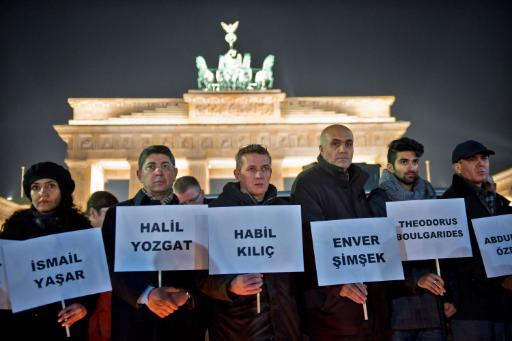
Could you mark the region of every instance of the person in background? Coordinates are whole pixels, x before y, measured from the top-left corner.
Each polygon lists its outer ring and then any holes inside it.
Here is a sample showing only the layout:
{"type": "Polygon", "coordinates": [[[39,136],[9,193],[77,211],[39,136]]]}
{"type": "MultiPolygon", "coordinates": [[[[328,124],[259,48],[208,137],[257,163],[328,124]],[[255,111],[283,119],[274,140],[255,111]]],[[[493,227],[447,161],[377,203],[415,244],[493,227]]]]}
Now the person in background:
{"type": "MultiPolygon", "coordinates": [[[[17,240],[23,240],[84,229],[91,227],[89,220],[74,205],[72,195],[75,188],[75,184],[68,170],[53,162],[41,162],[33,165],[24,173],[23,184],[23,189],[26,196],[31,202],[31,208],[18,211],[5,221],[0,232],[0,239],[17,240]]],[[[87,340],[87,333],[88,321],[87,314],[93,310],[97,299],[97,294],[66,300],[67,307],[62,309],[61,302],[57,302],[15,313],[3,311],[0,320],[0,329],[3,335],[15,336],[18,340],[33,340],[43,338],[50,340],[67,340],[65,327],[70,327],[71,340],[87,340]]]]}
{"type": "Polygon", "coordinates": [[[452,166],[454,173],[451,185],[441,198],[464,198],[473,255],[472,257],[446,259],[441,261],[441,266],[449,292],[453,293],[453,300],[457,311],[453,317],[452,324],[453,337],[455,341],[510,340],[510,324],[512,316],[512,309],[511,286],[512,276],[493,278],[487,278],[482,258],[472,226],[472,219],[512,213],[512,209],[508,200],[496,192],[488,182],[490,165],[490,157],[496,153],[479,142],[472,140],[468,140],[457,145],[452,152],[452,166]]]}
{"type": "MultiPolygon", "coordinates": [[[[88,332],[89,336],[89,341],[111,341],[111,304],[112,294],[110,290],[109,292],[100,293],[95,311],[91,315],[89,322],[89,328],[88,332]]],[[[86,212],[93,227],[100,228],[102,227],[107,210],[112,206],[118,204],[117,198],[111,193],[107,191],[96,191],[88,198],[86,212]]]]}
{"type": "Polygon", "coordinates": [[[183,176],[176,180],[173,186],[174,192],[178,198],[181,204],[208,204],[208,200],[204,197],[204,192],[201,188],[199,183],[195,177],[191,176],[183,176]]]}

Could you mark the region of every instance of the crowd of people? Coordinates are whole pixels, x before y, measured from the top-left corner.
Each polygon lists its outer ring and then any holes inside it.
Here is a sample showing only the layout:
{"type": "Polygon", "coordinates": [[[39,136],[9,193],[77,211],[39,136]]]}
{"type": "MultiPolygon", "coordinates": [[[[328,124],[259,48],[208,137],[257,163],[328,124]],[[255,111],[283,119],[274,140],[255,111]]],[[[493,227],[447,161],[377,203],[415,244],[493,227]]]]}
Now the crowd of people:
{"type": "Polygon", "coordinates": [[[137,175],[142,187],[133,198],[119,203],[113,195],[104,191],[93,193],[83,214],[74,205],[72,195],[75,185],[68,170],[52,162],[37,163],[28,169],[23,180],[23,190],[31,202],[31,207],[13,214],[2,226],[0,239],[22,240],[91,227],[101,227],[113,291],[69,300],[64,310],[58,302],[13,314],[5,310],[0,312],[0,329],[4,335],[15,335],[16,339],[47,338],[53,340],[67,340],[64,327],[70,327],[72,340],[205,340],[205,334],[211,340],[448,340],[511,340],[512,312],[512,276],[487,278],[482,259],[471,224],[471,219],[512,213],[510,203],[496,192],[489,180],[489,157],[495,153],[477,141],[469,140],[456,145],[452,153],[453,181],[441,198],[464,198],[473,253],[472,257],[441,260],[443,275],[438,275],[433,260],[403,262],[405,280],[397,281],[318,286],[310,224],[315,221],[386,216],[386,201],[436,199],[436,192],[430,183],[419,176],[419,161],[424,152],[423,144],[405,136],[389,144],[386,167],[376,188],[368,196],[363,189],[369,175],[353,162],[354,138],[350,129],[342,125],[330,125],[321,132],[317,162],[305,168],[296,178],[288,200],[278,197],[276,187],[271,184],[272,158],[265,146],[253,144],[241,148],[235,157],[234,182],[227,183],[219,197],[211,201],[206,199],[198,181],[189,176],[176,179],[178,172],[171,149],[162,145],[148,146],[139,155],[137,175]],[[163,271],[160,286],[156,272],[114,272],[117,207],[156,205],[207,204],[212,207],[271,205],[285,205],[290,203],[301,205],[305,271],[300,273],[210,275],[205,271],[163,271]],[[363,316],[362,303],[367,305],[368,319],[363,316]],[[260,301],[260,311],[256,311],[256,296],[260,301]]]}

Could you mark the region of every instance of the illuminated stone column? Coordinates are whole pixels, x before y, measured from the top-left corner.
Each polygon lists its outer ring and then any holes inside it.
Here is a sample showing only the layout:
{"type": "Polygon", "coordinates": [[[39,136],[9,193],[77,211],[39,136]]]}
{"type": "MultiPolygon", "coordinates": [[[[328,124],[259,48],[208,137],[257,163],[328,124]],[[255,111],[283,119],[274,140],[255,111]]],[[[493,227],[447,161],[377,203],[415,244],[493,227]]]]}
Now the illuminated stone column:
{"type": "Polygon", "coordinates": [[[65,162],[67,164],[72,177],[75,182],[75,190],[73,194],[74,201],[77,207],[83,210],[86,208],[86,204],[89,197],[91,193],[90,191],[91,183],[91,161],[87,160],[71,160],[67,159],[65,162]]]}
{"type": "MultiPolygon", "coordinates": [[[[208,170],[208,163],[206,159],[188,159],[188,174],[195,177],[197,179],[205,193],[209,193],[210,189],[208,170]]],[[[178,172],[178,178],[180,175],[178,172]]]]}
{"type": "Polygon", "coordinates": [[[142,186],[137,176],[138,162],[137,160],[128,160],[130,166],[129,175],[129,189],[128,194],[129,198],[132,198],[138,191],[142,186]]]}
{"type": "Polygon", "coordinates": [[[278,191],[283,191],[284,189],[284,185],[283,170],[282,165],[283,167],[283,158],[279,158],[275,159],[273,157],[272,162],[272,172],[271,183],[276,187],[278,191]]]}

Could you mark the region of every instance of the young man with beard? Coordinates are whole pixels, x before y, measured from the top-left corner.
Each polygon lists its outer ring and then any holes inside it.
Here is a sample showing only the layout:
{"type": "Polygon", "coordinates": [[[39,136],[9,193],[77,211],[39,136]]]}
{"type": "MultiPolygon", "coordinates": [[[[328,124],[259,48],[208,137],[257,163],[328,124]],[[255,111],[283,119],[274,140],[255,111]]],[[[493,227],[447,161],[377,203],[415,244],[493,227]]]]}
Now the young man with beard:
{"type": "Polygon", "coordinates": [[[441,262],[441,268],[444,273],[449,291],[453,292],[453,300],[458,312],[453,316],[452,327],[454,341],[489,340],[511,340],[510,329],[512,317],[512,276],[492,278],[487,278],[481,255],[472,226],[472,219],[512,213],[509,200],[494,192],[488,181],[490,164],[489,156],[496,153],[477,141],[469,140],[455,146],[452,155],[452,165],[454,173],[452,183],[448,190],[443,194],[442,198],[464,198],[468,223],[473,256],[465,258],[446,259],[441,262]]]}
{"type": "MultiPolygon", "coordinates": [[[[200,285],[202,291],[213,299],[213,313],[208,330],[210,341],[227,340],[243,340],[258,341],[275,340],[286,341],[300,340],[299,319],[292,288],[291,274],[285,273],[271,273],[267,274],[253,273],[251,274],[216,275],[203,278],[200,285]],[[260,293],[261,313],[256,312],[256,295],[260,293]]],[[[270,182],[272,172],[270,155],[266,148],[260,145],[254,144],[240,149],[236,156],[236,168],[233,174],[238,182],[227,183],[219,197],[210,203],[210,207],[273,205],[285,204],[285,202],[277,197],[277,190],[270,182]]]]}
{"type": "MultiPolygon", "coordinates": [[[[446,340],[444,327],[443,308],[439,297],[445,294],[444,282],[442,278],[435,274],[435,261],[411,261],[403,263],[405,280],[389,282],[388,287],[388,296],[390,300],[391,327],[393,332],[393,340],[397,341],[408,340],[446,340]]],[[[419,161],[424,152],[424,148],[422,144],[410,138],[404,137],[390,142],[387,157],[388,163],[379,181],[379,186],[370,193],[369,200],[372,213],[376,216],[386,217],[386,202],[393,201],[432,199],[436,198],[435,190],[429,182],[419,177],[419,161]]],[[[453,305],[445,304],[446,312],[449,316],[454,313],[453,305]]]]}

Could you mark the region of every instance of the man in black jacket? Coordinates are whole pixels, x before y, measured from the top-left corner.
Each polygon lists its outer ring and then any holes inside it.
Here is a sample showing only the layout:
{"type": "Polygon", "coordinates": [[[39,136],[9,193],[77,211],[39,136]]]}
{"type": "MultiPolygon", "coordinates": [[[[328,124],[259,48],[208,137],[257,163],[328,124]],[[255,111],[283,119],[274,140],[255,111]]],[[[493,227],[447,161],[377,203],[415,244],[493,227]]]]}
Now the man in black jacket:
{"type": "MultiPolygon", "coordinates": [[[[435,265],[433,260],[403,262],[405,281],[390,281],[387,286],[390,303],[391,325],[394,341],[405,340],[436,340],[440,341],[446,339],[444,328],[443,310],[441,302],[438,297],[445,295],[444,280],[435,273],[435,265]]],[[[372,191],[369,196],[370,207],[374,216],[386,217],[386,202],[409,200],[436,199],[436,193],[431,184],[419,176],[419,161],[424,152],[424,148],[422,144],[410,138],[403,137],[390,142],[387,157],[388,163],[380,178],[379,186],[372,191]]],[[[454,314],[454,306],[446,303],[446,314],[454,314]]]]}
{"type": "Polygon", "coordinates": [[[341,125],[331,125],[323,130],[320,137],[318,163],[299,174],[292,187],[292,201],[302,206],[303,233],[305,270],[304,287],[304,299],[307,328],[311,340],[379,340],[388,338],[387,310],[383,283],[372,283],[366,285],[359,283],[321,287],[318,286],[310,226],[311,221],[320,221],[353,218],[367,218],[371,216],[364,189],[368,176],[360,167],[352,164],[353,151],[353,135],[350,129],[341,125]],[[367,303],[369,321],[364,320],[362,303],[367,303]]]}
{"type": "MultiPolygon", "coordinates": [[[[213,309],[212,320],[209,327],[209,337],[211,341],[224,340],[248,340],[255,341],[278,340],[284,341],[301,339],[298,314],[292,288],[291,274],[285,273],[267,274],[254,273],[235,275],[216,275],[203,278],[201,282],[201,290],[213,299],[213,309]],[[261,303],[261,313],[256,312],[256,296],[259,292],[261,303]]],[[[210,203],[211,207],[268,205],[279,205],[286,203],[277,197],[277,189],[269,183],[272,171],[271,166],[271,158],[266,148],[260,145],[248,145],[237,152],[236,159],[236,168],[234,172],[235,178],[239,181],[226,184],[219,198],[210,203]]]]}
{"type": "MultiPolygon", "coordinates": [[[[194,283],[194,271],[162,271],[162,287],[158,287],[157,272],[114,272],[115,255],[116,211],[116,206],[107,211],[104,224],[102,229],[113,289],[112,294],[112,340],[204,340],[204,329],[198,327],[194,319],[195,311],[187,308],[192,304],[191,294],[194,283]]],[[[168,147],[161,145],[154,145],[143,150],[139,157],[137,175],[143,187],[133,198],[119,204],[118,206],[170,205],[175,205],[179,203],[172,191],[172,186],[177,174],[174,157],[168,147]]]]}
{"type": "Polygon", "coordinates": [[[449,291],[453,294],[453,298],[457,311],[453,318],[452,329],[455,341],[462,340],[466,341],[477,340],[505,340],[505,326],[504,321],[509,323],[512,315],[511,285],[512,277],[500,278],[487,278],[481,255],[472,226],[471,219],[479,218],[512,213],[508,200],[493,191],[487,182],[489,174],[489,156],[496,154],[477,141],[469,140],[455,146],[452,155],[452,161],[454,173],[452,184],[444,194],[442,198],[464,198],[471,242],[473,257],[448,259],[440,264],[445,277],[449,291]]]}

